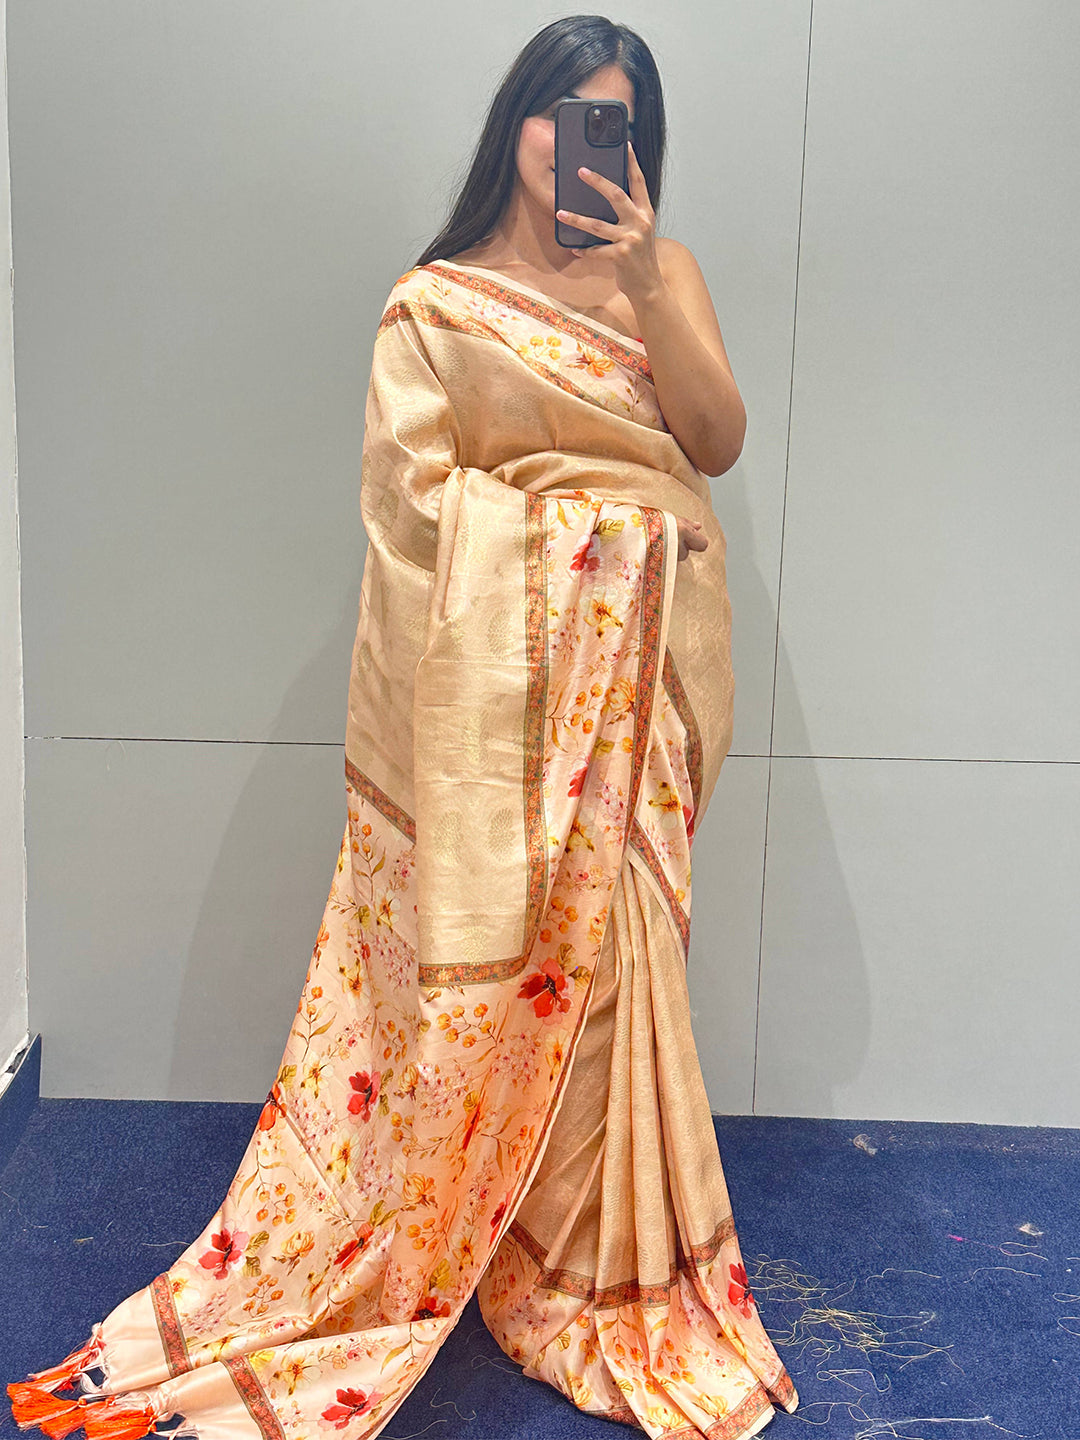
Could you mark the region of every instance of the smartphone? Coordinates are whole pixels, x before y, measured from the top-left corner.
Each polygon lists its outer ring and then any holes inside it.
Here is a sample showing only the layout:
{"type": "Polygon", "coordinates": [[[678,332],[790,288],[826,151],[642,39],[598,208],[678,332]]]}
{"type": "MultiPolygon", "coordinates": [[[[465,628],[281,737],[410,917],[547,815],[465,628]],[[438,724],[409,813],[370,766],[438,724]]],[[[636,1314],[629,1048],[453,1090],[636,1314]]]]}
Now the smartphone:
{"type": "MultiPolygon", "coordinates": [[[[619,217],[607,198],[577,173],[582,165],[607,178],[629,193],[628,164],[628,111],[624,101],[566,98],[556,103],[555,110],[555,208],[616,223],[619,217]]],[[[555,218],[555,236],[557,243],[567,248],[583,248],[612,242],[555,218]]]]}

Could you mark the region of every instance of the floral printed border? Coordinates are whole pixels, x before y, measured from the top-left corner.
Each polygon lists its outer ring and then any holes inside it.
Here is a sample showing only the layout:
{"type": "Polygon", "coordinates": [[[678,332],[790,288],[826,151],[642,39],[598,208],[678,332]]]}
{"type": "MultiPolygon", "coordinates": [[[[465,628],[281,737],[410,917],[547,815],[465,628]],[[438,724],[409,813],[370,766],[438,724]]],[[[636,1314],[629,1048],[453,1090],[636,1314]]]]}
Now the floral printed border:
{"type": "Polygon", "coordinates": [[[647,356],[588,324],[587,319],[579,312],[572,314],[555,303],[546,303],[518,289],[508,280],[496,280],[491,277],[457,268],[445,261],[440,263],[430,263],[416,268],[448,277],[457,283],[505,304],[510,304],[523,314],[554,328],[558,328],[592,348],[604,352],[625,368],[651,380],[652,373],[647,356]]]}
{"type": "Polygon", "coordinates": [[[414,844],[416,839],[415,821],[345,755],[346,779],[358,793],[362,795],[404,835],[414,844]]]}
{"type": "Polygon", "coordinates": [[[149,1286],[149,1294],[170,1375],[176,1377],[191,1370],[193,1366],[182,1331],[173,1298],[170,1280],[164,1272],[153,1279],[149,1286]]]}
{"type": "Polygon", "coordinates": [[[265,1440],[285,1440],[285,1433],[270,1402],[249,1361],[245,1355],[237,1355],[222,1362],[228,1371],[237,1391],[265,1440]]]}

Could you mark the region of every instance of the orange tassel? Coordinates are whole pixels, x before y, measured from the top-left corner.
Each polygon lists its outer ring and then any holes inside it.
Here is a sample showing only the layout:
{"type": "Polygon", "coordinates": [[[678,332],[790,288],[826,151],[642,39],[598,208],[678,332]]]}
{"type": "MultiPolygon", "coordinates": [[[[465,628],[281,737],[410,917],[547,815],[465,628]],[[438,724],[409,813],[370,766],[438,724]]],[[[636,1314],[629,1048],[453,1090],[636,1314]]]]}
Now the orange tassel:
{"type": "Polygon", "coordinates": [[[81,1408],[78,1401],[56,1396],[42,1385],[28,1382],[8,1384],[6,1388],[11,1401],[13,1418],[20,1429],[35,1426],[46,1429],[46,1433],[54,1433],[48,1426],[53,1422],[58,1422],[72,1412],[76,1412],[75,1422],[53,1438],[59,1440],[72,1429],[82,1424],[82,1417],[77,1413],[81,1408]]]}
{"type": "Polygon", "coordinates": [[[63,1440],[73,1431],[84,1425],[85,1402],[81,1400],[73,1403],[69,1411],[51,1418],[45,1418],[39,1422],[40,1428],[53,1440],[63,1440]]]}
{"type": "Polygon", "coordinates": [[[95,1334],[86,1342],[56,1365],[40,1372],[32,1372],[28,1378],[50,1392],[66,1383],[70,1383],[82,1372],[93,1367],[92,1362],[102,1348],[103,1343],[99,1334],[95,1334]]]}
{"type": "Polygon", "coordinates": [[[151,1404],[147,1403],[139,1407],[121,1404],[120,1397],[109,1397],[108,1399],[87,1405],[84,1410],[83,1422],[88,1440],[138,1440],[150,1433],[157,1433],[154,1427],[156,1412],[151,1404]]]}
{"type": "Polygon", "coordinates": [[[151,1433],[158,1433],[154,1427],[156,1412],[151,1404],[137,1405],[123,1402],[122,1397],[64,1399],[53,1395],[42,1386],[29,1383],[15,1383],[6,1386],[12,1405],[12,1417],[21,1430],[37,1426],[54,1440],[63,1440],[76,1429],[85,1427],[87,1440],[139,1440],[151,1433]]]}

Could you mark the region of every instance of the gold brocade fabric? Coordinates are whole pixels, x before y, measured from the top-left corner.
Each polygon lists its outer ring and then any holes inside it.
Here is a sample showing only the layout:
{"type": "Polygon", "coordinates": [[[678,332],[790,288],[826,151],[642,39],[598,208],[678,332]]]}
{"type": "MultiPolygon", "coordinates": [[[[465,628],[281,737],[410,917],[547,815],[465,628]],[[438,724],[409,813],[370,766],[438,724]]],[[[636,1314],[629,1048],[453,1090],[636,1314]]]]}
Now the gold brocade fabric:
{"type": "Polygon", "coordinates": [[[710,504],[709,484],[669,433],[658,407],[644,344],[493,273],[441,260],[409,271],[393,286],[377,331],[366,417],[360,502],[368,539],[350,681],[345,750],[346,825],[324,915],[284,1056],[253,1135],[221,1207],[173,1265],[110,1312],[69,1366],[90,1410],[139,1405],[207,1440],[366,1440],[379,1434],[425,1370],[475,1290],[485,1321],[505,1352],[584,1410],[682,1440],[741,1440],[798,1401],[748,1288],[691,1028],[685,973],[691,910],[691,847],[731,740],[733,694],[724,535],[710,504]],[[701,520],[710,545],[678,562],[676,517],[701,520]]]}

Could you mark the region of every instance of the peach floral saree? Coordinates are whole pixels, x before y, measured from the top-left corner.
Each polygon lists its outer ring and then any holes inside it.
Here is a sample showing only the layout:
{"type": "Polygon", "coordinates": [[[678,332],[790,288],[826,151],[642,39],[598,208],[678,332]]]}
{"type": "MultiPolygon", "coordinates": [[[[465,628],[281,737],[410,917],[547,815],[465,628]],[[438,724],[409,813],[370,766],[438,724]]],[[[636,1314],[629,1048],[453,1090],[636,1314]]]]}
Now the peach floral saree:
{"type": "Polygon", "coordinates": [[[345,754],[347,821],[327,904],[285,1052],[252,1137],[220,1209],[172,1266],[115,1308],[65,1361],[8,1387],[16,1420],[59,1439],[82,1426],[90,1440],[135,1440],[172,1415],[201,1440],[366,1440],[379,1434],[426,1369],[475,1290],[486,1323],[506,1353],[584,1410],[680,1440],[741,1440],[798,1402],[748,1288],[691,1028],[685,977],[691,906],[691,845],[730,742],[733,699],[723,533],[710,506],[709,486],[664,425],[643,344],[495,273],[439,260],[410,270],[395,283],[378,328],[367,404],[361,494],[368,541],[349,691],[345,754]],[[710,546],[678,563],[676,516],[701,520],[710,546]]]}

